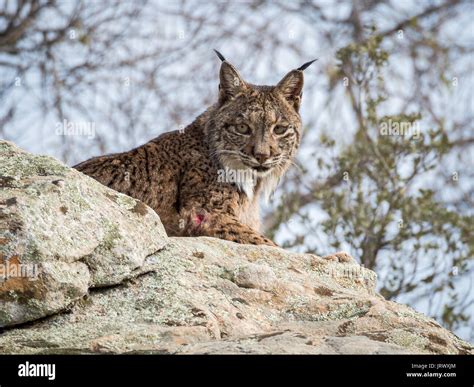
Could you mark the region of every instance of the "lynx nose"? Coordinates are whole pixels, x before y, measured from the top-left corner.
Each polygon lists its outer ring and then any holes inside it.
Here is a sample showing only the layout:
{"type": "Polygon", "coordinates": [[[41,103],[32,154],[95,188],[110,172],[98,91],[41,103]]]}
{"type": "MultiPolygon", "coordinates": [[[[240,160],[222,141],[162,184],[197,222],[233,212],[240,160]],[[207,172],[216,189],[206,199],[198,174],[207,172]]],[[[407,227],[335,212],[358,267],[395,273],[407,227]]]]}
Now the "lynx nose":
{"type": "Polygon", "coordinates": [[[254,154],[254,158],[261,164],[262,164],[269,159],[270,155],[270,152],[264,152],[260,151],[262,152],[255,152],[254,154]]]}

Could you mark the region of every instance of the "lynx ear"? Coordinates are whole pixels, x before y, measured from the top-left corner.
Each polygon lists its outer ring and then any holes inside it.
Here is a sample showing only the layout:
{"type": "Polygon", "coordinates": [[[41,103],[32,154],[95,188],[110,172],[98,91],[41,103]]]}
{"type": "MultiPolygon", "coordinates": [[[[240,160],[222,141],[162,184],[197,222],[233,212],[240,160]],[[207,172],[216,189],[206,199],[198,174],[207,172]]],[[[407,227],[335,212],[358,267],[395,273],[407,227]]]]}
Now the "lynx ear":
{"type": "Polygon", "coordinates": [[[302,90],[304,82],[303,72],[300,70],[292,70],[277,84],[276,88],[284,97],[294,107],[297,112],[299,110],[302,94],[302,90]]]}
{"type": "Polygon", "coordinates": [[[247,89],[247,85],[233,65],[230,64],[218,51],[214,50],[218,56],[222,61],[220,70],[219,99],[222,102],[236,96],[247,89]]]}
{"type": "Polygon", "coordinates": [[[303,71],[313,63],[316,59],[306,63],[297,69],[291,71],[277,84],[276,88],[295,109],[297,112],[300,106],[304,81],[303,71]]]}

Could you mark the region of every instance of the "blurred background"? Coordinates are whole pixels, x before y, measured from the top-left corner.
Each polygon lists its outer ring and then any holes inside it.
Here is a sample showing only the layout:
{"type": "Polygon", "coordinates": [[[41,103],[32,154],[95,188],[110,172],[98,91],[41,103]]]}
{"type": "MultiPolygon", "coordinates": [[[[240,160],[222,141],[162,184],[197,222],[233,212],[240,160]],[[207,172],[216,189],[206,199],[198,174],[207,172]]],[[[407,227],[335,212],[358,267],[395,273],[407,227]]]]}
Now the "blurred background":
{"type": "Polygon", "coordinates": [[[182,129],[217,98],[219,60],[211,49],[216,48],[239,69],[244,79],[254,84],[275,84],[289,71],[316,57],[320,59],[306,70],[302,111],[304,135],[296,166],[287,174],[264,209],[265,232],[287,249],[325,255],[341,249],[349,252],[363,265],[377,272],[379,290],[387,299],[405,303],[432,317],[464,339],[474,340],[473,187],[474,183],[473,76],[474,10],[472,1],[453,0],[343,1],[274,1],[88,0],[0,0],[0,136],[33,153],[49,154],[71,165],[96,155],[129,150],[166,131],[182,129]]]}

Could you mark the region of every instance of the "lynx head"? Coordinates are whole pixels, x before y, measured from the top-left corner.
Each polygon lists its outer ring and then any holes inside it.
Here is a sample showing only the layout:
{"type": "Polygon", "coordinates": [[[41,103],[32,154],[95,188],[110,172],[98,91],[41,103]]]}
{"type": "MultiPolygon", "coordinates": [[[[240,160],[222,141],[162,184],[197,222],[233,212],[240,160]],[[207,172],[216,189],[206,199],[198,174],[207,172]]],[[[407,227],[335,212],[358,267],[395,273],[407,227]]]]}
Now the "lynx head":
{"type": "MultiPolygon", "coordinates": [[[[315,61],[309,62],[285,75],[276,86],[258,86],[245,82],[233,65],[226,61],[222,55],[216,51],[222,62],[220,70],[219,99],[215,109],[206,126],[206,137],[213,155],[222,167],[232,170],[244,170],[251,173],[256,179],[261,181],[260,185],[267,196],[272,192],[281,177],[291,164],[300,143],[301,129],[301,119],[299,113],[303,84],[303,70],[315,61]]],[[[255,184],[250,187],[244,183],[239,186],[250,198],[253,194],[253,188],[255,184]]]]}

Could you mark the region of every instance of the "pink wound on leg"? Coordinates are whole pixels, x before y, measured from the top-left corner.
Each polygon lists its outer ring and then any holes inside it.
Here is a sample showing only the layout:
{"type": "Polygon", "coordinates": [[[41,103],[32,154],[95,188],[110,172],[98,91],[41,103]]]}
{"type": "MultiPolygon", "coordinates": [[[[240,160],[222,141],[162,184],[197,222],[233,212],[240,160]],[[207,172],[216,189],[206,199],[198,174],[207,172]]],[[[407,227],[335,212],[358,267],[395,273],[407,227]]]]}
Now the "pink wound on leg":
{"type": "Polygon", "coordinates": [[[205,215],[203,214],[199,214],[195,216],[194,220],[197,225],[199,225],[203,223],[205,219],[205,215]]]}

